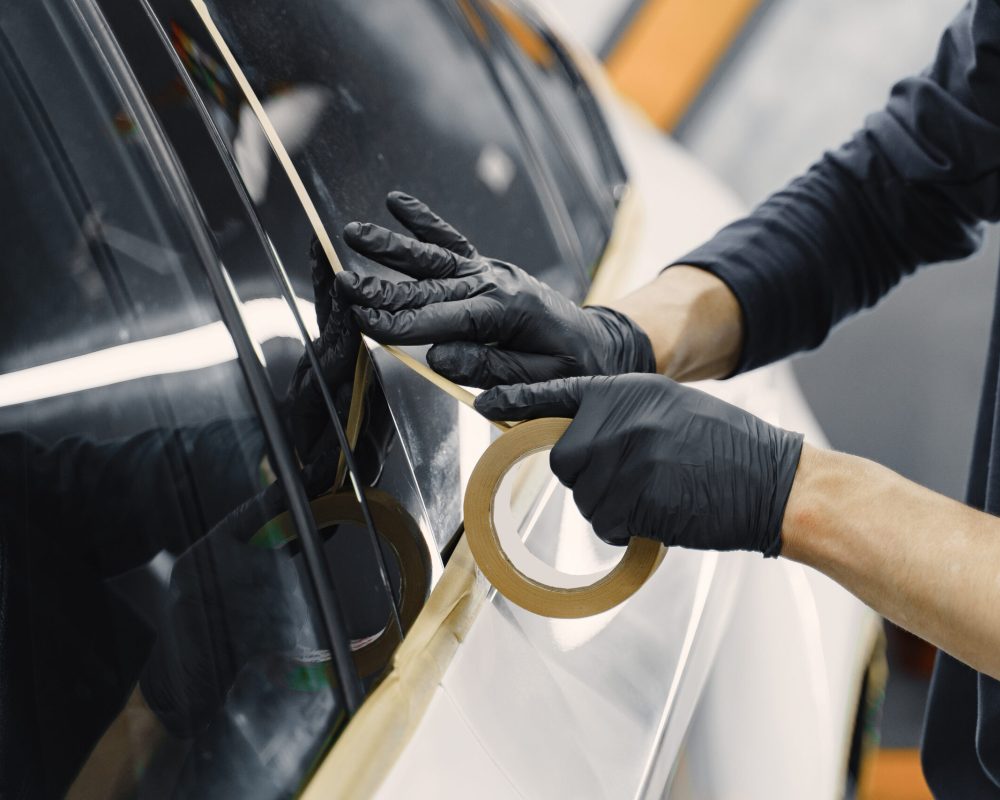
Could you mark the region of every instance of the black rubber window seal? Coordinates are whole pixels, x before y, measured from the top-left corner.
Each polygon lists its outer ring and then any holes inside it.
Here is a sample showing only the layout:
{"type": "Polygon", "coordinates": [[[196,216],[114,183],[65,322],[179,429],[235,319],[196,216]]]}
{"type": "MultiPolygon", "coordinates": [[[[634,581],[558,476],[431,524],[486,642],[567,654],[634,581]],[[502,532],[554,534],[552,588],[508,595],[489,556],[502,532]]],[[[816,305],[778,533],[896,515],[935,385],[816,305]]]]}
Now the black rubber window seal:
{"type": "Polygon", "coordinates": [[[214,248],[207,224],[170,144],[165,137],[101,12],[93,0],[72,0],[74,8],[92,36],[96,48],[106,65],[110,77],[115,80],[140,135],[144,140],[164,189],[174,202],[207,278],[223,321],[233,341],[249,391],[274,457],[273,467],[286,492],[291,516],[299,532],[304,557],[320,620],[329,643],[345,706],[352,716],[363,702],[363,688],[352,659],[344,616],[332,588],[332,580],[305,491],[299,477],[296,459],[277,411],[277,405],[264,370],[241,319],[232,285],[214,248]]]}

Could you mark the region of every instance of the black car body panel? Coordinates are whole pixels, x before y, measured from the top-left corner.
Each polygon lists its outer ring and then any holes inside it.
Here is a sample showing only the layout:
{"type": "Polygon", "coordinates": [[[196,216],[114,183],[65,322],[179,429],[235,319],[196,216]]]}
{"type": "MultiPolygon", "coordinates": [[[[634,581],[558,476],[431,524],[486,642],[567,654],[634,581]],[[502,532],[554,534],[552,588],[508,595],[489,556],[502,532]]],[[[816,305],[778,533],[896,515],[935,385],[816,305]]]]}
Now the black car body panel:
{"type": "MultiPolygon", "coordinates": [[[[317,370],[314,347],[321,348],[307,218],[192,7],[178,0],[126,4],[88,0],[46,0],[0,11],[0,98],[3,102],[3,232],[7,303],[0,322],[0,461],[6,479],[0,572],[0,795],[59,796],[96,757],[160,644],[177,635],[178,592],[188,614],[192,601],[179,577],[190,572],[206,618],[222,622],[205,663],[220,677],[218,705],[193,731],[152,741],[130,788],[138,796],[278,797],[292,795],[350,715],[352,685],[371,688],[398,642],[401,599],[411,567],[368,513],[316,528],[296,500],[318,492],[288,446],[296,437],[294,376],[317,370]],[[292,514],[240,532],[233,557],[211,554],[220,526],[290,509],[292,514]],[[238,594],[241,576],[253,573],[259,595],[238,594]]],[[[419,195],[463,229],[484,252],[519,263],[575,299],[582,299],[609,235],[623,175],[584,86],[557,45],[534,20],[491,2],[369,2],[211,4],[258,95],[284,120],[283,136],[331,233],[356,217],[390,223],[382,199],[399,187],[419,195]]],[[[363,389],[364,417],[345,484],[374,489],[424,552],[418,572],[430,580],[462,525],[455,403],[419,377],[376,358],[376,373],[363,389]]],[[[317,409],[336,417],[338,402],[358,387],[332,386],[317,409]]],[[[336,239],[337,254],[352,268],[372,270],[336,239]]]]}

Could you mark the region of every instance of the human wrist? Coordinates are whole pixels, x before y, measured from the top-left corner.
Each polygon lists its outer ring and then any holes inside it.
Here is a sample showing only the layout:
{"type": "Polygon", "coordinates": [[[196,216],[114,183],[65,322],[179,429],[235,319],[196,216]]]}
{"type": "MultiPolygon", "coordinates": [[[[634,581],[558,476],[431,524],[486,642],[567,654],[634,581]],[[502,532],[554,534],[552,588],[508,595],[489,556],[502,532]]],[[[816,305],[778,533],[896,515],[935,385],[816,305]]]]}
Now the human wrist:
{"type": "Polygon", "coordinates": [[[652,283],[608,305],[629,317],[649,338],[653,348],[658,372],[679,381],[686,381],[726,377],[736,368],[742,348],[743,332],[742,312],[736,297],[723,281],[705,270],[693,266],[677,265],[664,270],[652,283]]]}
{"type": "Polygon", "coordinates": [[[835,499],[845,492],[844,484],[849,478],[850,466],[843,462],[853,457],[804,444],[782,521],[782,557],[817,567],[829,559],[832,551],[836,549],[836,525],[830,524],[839,517],[835,499]]]}
{"type": "Polygon", "coordinates": [[[603,332],[599,338],[602,343],[598,349],[603,351],[592,374],[656,373],[657,369],[655,354],[649,336],[631,317],[619,310],[606,306],[588,306],[582,310],[592,318],[603,332]]]}

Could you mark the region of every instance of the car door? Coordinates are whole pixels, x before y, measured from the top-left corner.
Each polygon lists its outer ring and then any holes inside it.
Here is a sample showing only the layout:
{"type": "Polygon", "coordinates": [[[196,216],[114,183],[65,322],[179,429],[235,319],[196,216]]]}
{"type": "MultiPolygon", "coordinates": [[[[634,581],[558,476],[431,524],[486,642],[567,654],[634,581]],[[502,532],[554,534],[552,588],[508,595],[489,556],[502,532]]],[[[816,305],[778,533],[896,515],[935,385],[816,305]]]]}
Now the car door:
{"type": "MultiPolygon", "coordinates": [[[[522,18],[498,14],[496,4],[413,2],[376,4],[209,5],[297,166],[346,266],[375,271],[340,243],[337,233],[353,217],[391,224],[381,204],[386,191],[401,186],[423,196],[490,254],[513,259],[572,297],[581,300],[608,238],[623,177],[602,153],[592,119],[584,137],[568,111],[554,120],[541,112],[545,102],[573,107],[587,93],[572,84],[558,51],[542,37],[539,61],[526,55],[512,32],[522,18]],[[556,122],[575,132],[555,134],[556,122]]],[[[462,644],[437,681],[431,708],[457,709],[460,729],[429,727],[417,735],[445,744],[470,735],[485,758],[500,766],[501,780],[516,792],[609,795],[638,790],[662,746],[666,722],[688,682],[692,696],[714,644],[697,636],[707,610],[726,601],[710,592],[719,574],[714,556],[672,555],[655,584],[627,607],[584,622],[542,620],[492,596],[462,631],[462,644]],[[633,675],[630,654],[643,644],[644,680],[633,675]],[[694,670],[693,652],[703,663],[694,670]]],[[[491,436],[489,427],[378,349],[373,358],[437,544],[448,557],[461,524],[460,502],[469,472],[491,436]]],[[[273,197],[289,190],[247,104],[196,16],[183,3],[153,3],[161,28],[172,36],[190,79],[200,78],[200,96],[264,225],[277,242],[284,226],[273,197]]],[[[522,508],[529,549],[565,570],[585,573],[608,568],[617,557],[582,526],[567,495],[537,471],[522,508]]],[[[404,783],[434,777],[450,757],[450,745],[442,744],[428,773],[403,769],[404,783]]],[[[318,787],[339,752],[352,752],[356,764],[380,759],[338,746],[320,771],[318,787]]],[[[394,710],[401,726],[412,724],[405,701],[394,710]]]]}
{"type": "MultiPolygon", "coordinates": [[[[182,162],[95,4],[51,1],[0,10],[0,92],[3,104],[3,225],[6,296],[0,340],[0,466],[3,470],[3,531],[0,546],[0,791],[3,796],[278,797],[293,794],[386,664],[407,609],[419,610],[435,569],[424,514],[378,387],[362,393],[369,411],[356,437],[358,459],[337,479],[305,459],[297,435],[303,376],[324,366],[308,354],[309,338],[319,339],[312,281],[295,289],[218,161],[182,162]],[[368,514],[343,485],[378,486],[368,514]],[[187,177],[203,177],[200,196],[187,177]],[[327,475],[328,485],[313,486],[314,475],[327,475]]],[[[313,397],[306,416],[338,420],[335,402],[313,397]]],[[[308,266],[308,238],[295,256],[308,266]]]]}

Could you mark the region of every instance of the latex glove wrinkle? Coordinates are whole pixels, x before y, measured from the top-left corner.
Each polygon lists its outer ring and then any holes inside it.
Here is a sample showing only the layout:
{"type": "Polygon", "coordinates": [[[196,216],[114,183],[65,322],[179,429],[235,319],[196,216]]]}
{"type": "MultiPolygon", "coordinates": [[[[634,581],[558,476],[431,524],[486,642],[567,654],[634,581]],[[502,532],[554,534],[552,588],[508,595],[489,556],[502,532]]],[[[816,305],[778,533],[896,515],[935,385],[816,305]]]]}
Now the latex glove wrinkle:
{"type": "Polygon", "coordinates": [[[578,377],[537,384],[496,387],[477,397],[476,408],[490,419],[517,420],[546,416],[569,416],[575,419],[550,454],[551,470],[572,492],[581,512],[601,538],[613,544],[625,544],[632,535],[654,538],[669,546],[708,550],[749,550],[777,557],[781,548],[781,523],[802,448],[802,436],[773,426],[747,412],[700,391],[657,375],[627,375],[612,377],[578,377]]]}
{"type": "Polygon", "coordinates": [[[386,203],[393,216],[414,235],[408,237],[371,223],[352,222],[344,228],[344,241],[364,256],[415,279],[397,283],[344,271],[337,276],[337,285],[354,305],[355,316],[363,332],[384,344],[432,344],[427,360],[432,368],[456,383],[484,387],[573,376],[655,371],[655,359],[649,337],[625,315],[605,307],[581,307],[515,265],[482,256],[467,239],[418,200],[399,192],[390,193],[386,203]]]}

